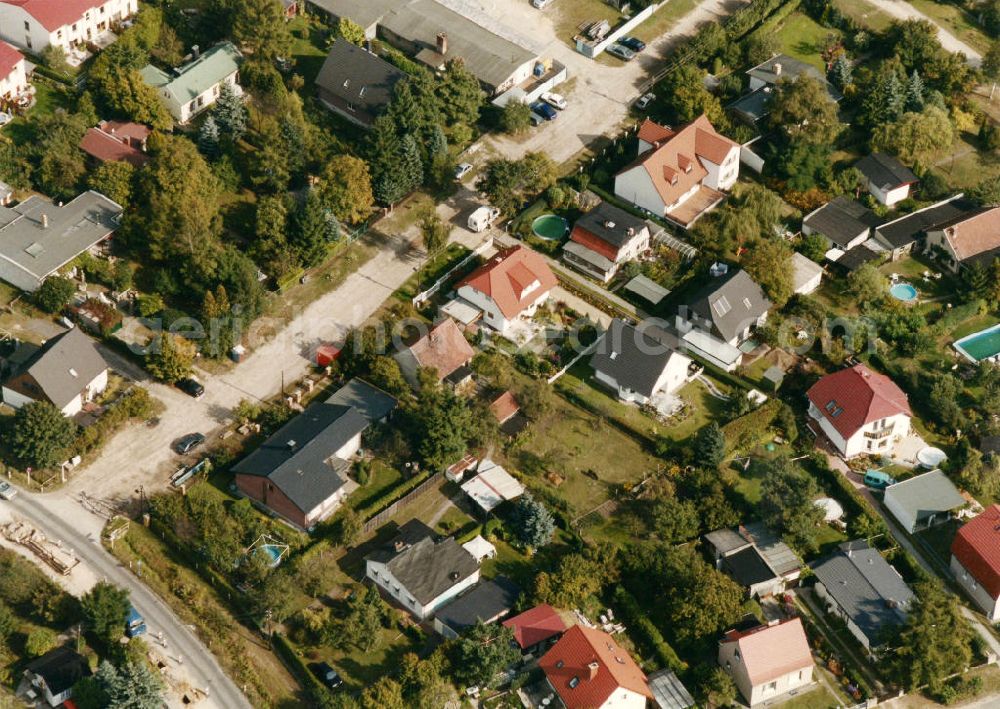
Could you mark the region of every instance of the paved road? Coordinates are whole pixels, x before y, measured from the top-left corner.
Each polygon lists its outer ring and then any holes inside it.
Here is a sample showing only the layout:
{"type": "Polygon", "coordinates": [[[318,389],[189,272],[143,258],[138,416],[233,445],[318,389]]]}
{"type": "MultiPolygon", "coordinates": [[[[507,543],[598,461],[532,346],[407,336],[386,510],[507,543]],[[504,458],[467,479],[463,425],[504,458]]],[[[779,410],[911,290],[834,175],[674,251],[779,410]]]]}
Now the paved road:
{"type": "Polygon", "coordinates": [[[981,65],[982,57],[979,52],[944,29],[928,16],[921,12],[904,0],[866,0],[872,5],[899,20],[906,20],[910,19],[927,20],[936,26],[938,30],[938,38],[942,46],[950,52],[960,52],[965,55],[970,65],[977,68],[981,65]]]}
{"type": "Polygon", "coordinates": [[[209,692],[209,704],[225,709],[243,707],[249,709],[251,705],[232,681],[219,666],[214,657],[199,640],[173,613],[168,607],[135,576],[101,547],[99,539],[92,533],[81,532],[76,522],[69,522],[67,518],[51,512],[42,496],[19,494],[15,499],[5,504],[51,539],[59,540],[73,549],[78,558],[97,576],[129,590],[133,604],[146,621],[151,635],[162,632],[167,645],[167,650],[160,649],[155,641],[151,641],[151,647],[163,652],[176,663],[179,658],[185,672],[198,689],[209,692]]]}

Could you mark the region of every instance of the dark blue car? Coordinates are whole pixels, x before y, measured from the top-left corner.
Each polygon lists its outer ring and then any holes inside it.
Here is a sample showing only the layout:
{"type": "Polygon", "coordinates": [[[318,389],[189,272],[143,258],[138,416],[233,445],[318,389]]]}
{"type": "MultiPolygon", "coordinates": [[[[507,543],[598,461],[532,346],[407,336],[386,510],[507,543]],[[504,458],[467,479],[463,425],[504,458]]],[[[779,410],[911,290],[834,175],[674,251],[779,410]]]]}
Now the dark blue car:
{"type": "Polygon", "coordinates": [[[546,120],[550,121],[556,119],[558,115],[557,111],[550,105],[542,101],[538,101],[530,105],[531,110],[546,120]]]}
{"type": "Polygon", "coordinates": [[[646,44],[637,38],[627,36],[619,39],[618,42],[637,53],[641,52],[646,48],[646,44]]]}

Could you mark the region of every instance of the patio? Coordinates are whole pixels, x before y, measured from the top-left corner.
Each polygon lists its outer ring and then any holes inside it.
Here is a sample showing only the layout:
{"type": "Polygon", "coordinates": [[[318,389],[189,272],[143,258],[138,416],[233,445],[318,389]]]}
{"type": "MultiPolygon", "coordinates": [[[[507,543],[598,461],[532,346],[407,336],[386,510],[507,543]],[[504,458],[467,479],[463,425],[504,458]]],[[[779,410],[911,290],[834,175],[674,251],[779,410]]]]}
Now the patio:
{"type": "Polygon", "coordinates": [[[897,443],[893,449],[891,457],[894,464],[909,468],[913,468],[919,465],[917,458],[917,453],[928,446],[928,445],[920,435],[912,430],[909,435],[897,443]]]}

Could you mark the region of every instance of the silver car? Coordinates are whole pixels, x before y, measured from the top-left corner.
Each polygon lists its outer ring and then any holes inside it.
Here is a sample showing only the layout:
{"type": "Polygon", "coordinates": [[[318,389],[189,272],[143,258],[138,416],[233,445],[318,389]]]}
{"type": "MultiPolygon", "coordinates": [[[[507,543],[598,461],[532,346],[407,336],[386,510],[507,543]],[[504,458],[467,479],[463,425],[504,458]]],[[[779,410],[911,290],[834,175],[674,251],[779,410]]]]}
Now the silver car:
{"type": "Polygon", "coordinates": [[[17,494],[17,489],[12,486],[9,482],[4,481],[0,481],[0,498],[7,500],[13,499],[17,494]]]}
{"type": "Polygon", "coordinates": [[[632,50],[616,42],[607,47],[606,51],[610,54],[624,61],[631,61],[637,55],[632,50]]]}

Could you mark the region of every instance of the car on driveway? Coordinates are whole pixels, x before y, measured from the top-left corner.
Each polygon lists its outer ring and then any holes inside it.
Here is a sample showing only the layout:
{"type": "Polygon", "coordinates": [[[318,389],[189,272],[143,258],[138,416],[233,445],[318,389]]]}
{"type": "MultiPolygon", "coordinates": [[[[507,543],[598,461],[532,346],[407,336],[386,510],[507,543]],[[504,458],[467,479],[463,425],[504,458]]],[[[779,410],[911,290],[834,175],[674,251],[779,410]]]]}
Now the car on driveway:
{"type": "Polygon", "coordinates": [[[336,689],[342,685],[343,681],[338,672],[332,666],[325,662],[314,662],[309,665],[310,669],[317,678],[329,689],[336,689]]]}
{"type": "Polygon", "coordinates": [[[460,180],[467,174],[472,170],[473,166],[469,163],[463,162],[456,166],[455,172],[455,179],[460,180]]]}
{"type": "Polygon", "coordinates": [[[204,386],[196,380],[190,377],[186,377],[179,380],[175,383],[176,387],[196,399],[204,395],[204,386]]]}
{"type": "Polygon", "coordinates": [[[885,472],[877,470],[868,470],[863,477],[864,484],[871,488],[880,490],[896,483],[895,479],[885,472]]]}
{"type": "Polygon", "coordinates": [[[646,48],[646,44],[642,41],[636,38],[628,36],[618,38],[617,42],[636,53],[640,53],[646,48]]]}
{"type": "Polygon", "coordinates": [[[555,120],[558,115],[555,109],[547,103],[540,101],[531,104],[531,110],[543,118],[548,121],[555,120]]]}
{"type": "Polygon", "coordinates": [[[13,499],[17,494],[17,490],[8,482],[4,481],[0,481],[0,498],[7,500],[13,499]]]}
{"type": "Polygon", "coordinates": [[[655,101],[656,95],[651,92],[643,95],[636,101],[635,105],[636,109],[641,110],[645,110],[654,99],[655,101]]]}
{"type": "Polygon", "coordinates": [[[564,97],[557,93],[551,92],[545,92],[541,94],[541,100],[559,110],[565,110],[567,107],[567,103],[564,97]]]}
{"type": "Polygon", "coordinates": [[[185,455],[191,452],[199,446],[205,441],[205,436],[200,433],[191,433],[184,436],[177,441],[174,446],[175,452],[181,455],[185,455]]]}
{"type": "Polygon", "coordinates": [[[607,47],[606,52],[626,62],[631,61],[636,55],[632,50],[625,46],[616,42],[607,47]]]}

